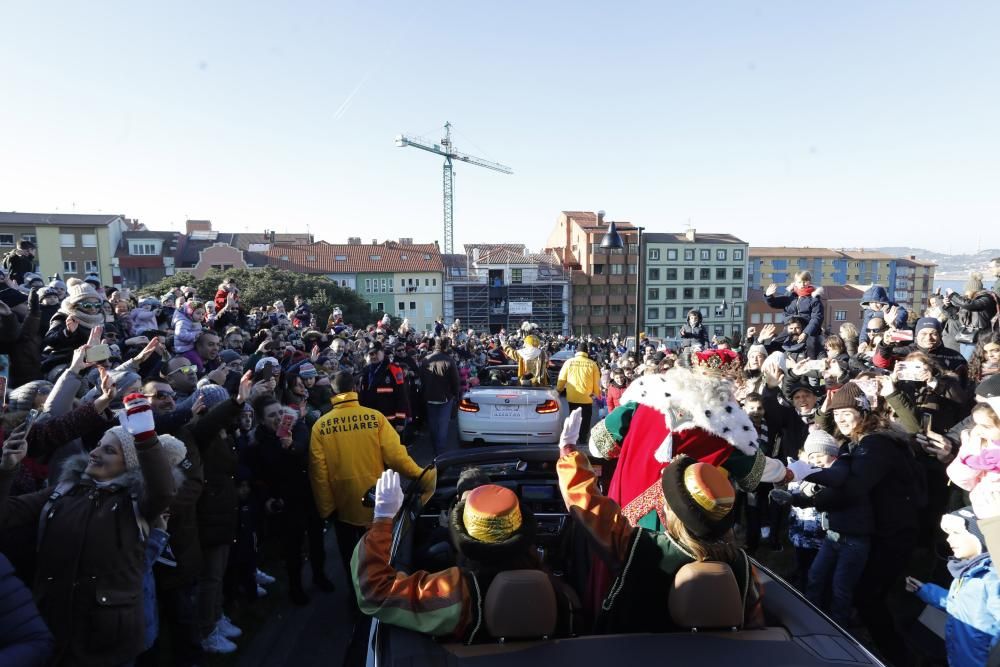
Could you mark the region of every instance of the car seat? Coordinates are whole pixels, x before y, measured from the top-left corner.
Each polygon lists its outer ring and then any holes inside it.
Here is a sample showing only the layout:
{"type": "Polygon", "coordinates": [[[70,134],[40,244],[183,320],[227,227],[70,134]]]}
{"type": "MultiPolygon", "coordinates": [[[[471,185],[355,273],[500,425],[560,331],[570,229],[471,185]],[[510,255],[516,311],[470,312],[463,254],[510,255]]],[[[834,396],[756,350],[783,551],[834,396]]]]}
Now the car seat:
{"type": "Polygon", "coordinates": [[[744,621],[744,605],[735,576],[728,564],[714,561],[688,563],[677,571],[668,600],[668,608],[671,619],[678,627],[691,631],[729,629],[734,631],[742,628],[744,621]]]}
{"type": "Polygon", "coordinates": [[[545,638],[555,634],[558,621],[558,607],[555,591],[547,574],[539,570],[510,570],[498,573],[489,586],[483,606],[484,619],[487,633],[500,641],[545,638]]]}

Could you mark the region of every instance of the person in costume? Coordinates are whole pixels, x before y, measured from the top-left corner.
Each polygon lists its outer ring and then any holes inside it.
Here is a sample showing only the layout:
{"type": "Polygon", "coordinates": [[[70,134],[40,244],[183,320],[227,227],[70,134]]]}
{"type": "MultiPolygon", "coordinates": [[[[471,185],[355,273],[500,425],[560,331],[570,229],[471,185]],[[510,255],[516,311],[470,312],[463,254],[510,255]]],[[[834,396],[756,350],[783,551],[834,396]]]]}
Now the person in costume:
{"type": "Polygon", "coordinates": [[[661,374],[643,376],[634,381],[622,395],[621,405],[593,427],[589,440],[589,451],[594,457],[618,460],[607,495],[620,505],[630,524],[657,530],[664,524],[660,487],[661,470],[677,455],[685,454],[697,460],[724,468],[734,483],[747,492],[753,492],[760,482],[785,483],[795,477],[780,461],[767,457],[758,447],[757,434],[752,421],[736,401],[734,385],[722,376],[730,364],[740,365],[738,359],[730,360],[725,351],[713,350],[692,355],[693,369],[677,367],[661,374]]]}
{"type": "Polygon", "coordinates": [[[557,464],[560,488],[570,515],[584,530],[602,560],[616,578],[600,607],[595,624],[596,631],[604,633],[676,631],[668,612],[668,600],[677,571],[686,564],[709,560],[727,563],[732,569],[743,601],[744,627],[761,627],[763,623],[759,582],[748,556],[733,541],[735,491],[724,470],[682,454],[674,457],[659,475],[657,504],[666,516],[665,528],[659,531],[632,526],[617,503],[599,492],[594,471],[585,455],[576,450],[575,443],[581,420],[581,409],[575,409],[566,420],[561,439],[561,456],[557,464]]]}
{"type": "Polygon", "coordinates": [[[500,340],[504,354],[509,358],[517,363],[517,372],[519,380],[530,375],[530,382],[532,386],[545,386],[549,384],[547,369],[548,357],[540,346],[540,342],[537,336],[533,334],[524,336],[524,346],[518,349],[510,345],[506,337],[501,335],[500,340]]]}

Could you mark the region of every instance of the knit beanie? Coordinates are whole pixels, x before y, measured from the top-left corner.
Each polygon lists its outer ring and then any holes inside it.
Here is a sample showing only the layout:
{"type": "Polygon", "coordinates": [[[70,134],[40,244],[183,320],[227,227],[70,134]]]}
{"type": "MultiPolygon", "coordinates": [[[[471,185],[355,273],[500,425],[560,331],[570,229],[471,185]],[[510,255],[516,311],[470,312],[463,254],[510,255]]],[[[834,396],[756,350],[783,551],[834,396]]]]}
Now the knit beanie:
{"type": "Polygon", "coordinates": [[[984,551],[986,550],[986,541],[982,532],[979,527],[977,517],[971,506],[967,506],[960,509],[945,514],[942,518],[942,524],[953,522],[957,524],[960,521],[966,530],[978,539],[984,551]],[[955,517],[951,520],[947,517],[955,517]]]}
{"type": "Polygon", "coordinates": [[[931,328],[939,332],[942,330],[942,324],[937,318],[931,317],[923,317],[918,319],[914,327],[914,337],[922,330],[927,328],[931,328]]]}
{"type": "Polygon", "coordinates": [[[164,451],[169,464],[171,468],[178,466],[186,457],[187,453],[186,447],[182,441],[173,436],[164,434],[157,437],[159,442],[164,451]]]}
{"type": "Polygon", "coordinates": [[[838,409],[851,408],[862,412],[866,412],[871,409],[868,398],[857,384],[853,382],[848,382],[839,389],[833,392],[828,402],[827,409],[831,413],[838,409]]]}
{"type": "Polygon", "coordinates": [[[318,374],[314,365],[308,362],[303,362],[298,368],[298,376],[303,379],[313,378],[317,377],[318,374]]]}
{"type": "Polygon", "coordinates": [[[113,433],[120,443],[126,470],[130,471],[139,468],[139,461],[135,445],[135,438],[124,426],[118,425],[107,430],[113,433]]]}
{"type": "Polygon", "coordinates": [[[75,304],[86,298],[94,298],[103,300],[101,295],[97,291],[92,284],[83,281],[77,278],[71,278],[66,282],[67,298],[71,304],[75,304]]]}
{"type": "Polygon", "coordinates": [[[223,364],[227,364],[231,363],[235,361],[239,361],[243,358],[239,353],[231,349],[227,349],[220,352],[220,358],[223,364]]]}
{"type": "Polygon", "coordinates": [[[662,473],[661,484],[667,506],[676,515],[691,534],[702,539],[718,540],[730,530],[735,520],[735,514],[732,510],[735,502],[735,492],[726,475],[716,467],[682,454],[674,458],[662,473]]]}
{"type": "Polygon", "coordinates": [[[840,447],[836,440],[828,433],[821,429],[815,429],[808,434],[804,443],[804,450],[807,455],[812,454],[824,454],[833,457],[839,456],[840,447]]]}
{"type": "Polygon", "coordinates": [[[224,387],[214,384],[206,384],[199,387],[196,391],[204,400],[206,407],[210,408],[229,398],[230,394],[224,387]]]}
{"type": "Polygon", "coordinates": [[[10,391],[7,399],[9,412],[20,412],[32,409],[35,399],[39,393],[46,395],[50,394],[53,387],[53,383],[42,380],[35,380],[24,384],[10,391]]]}
{"type": "Polygon", "coordinates": [[[271,356],[265,356],[258,360],[255,366],[255,372],[260,371],[266,365],[272,365],[276,367],[280,367],[280,364],[276,358],[271,356]]]}

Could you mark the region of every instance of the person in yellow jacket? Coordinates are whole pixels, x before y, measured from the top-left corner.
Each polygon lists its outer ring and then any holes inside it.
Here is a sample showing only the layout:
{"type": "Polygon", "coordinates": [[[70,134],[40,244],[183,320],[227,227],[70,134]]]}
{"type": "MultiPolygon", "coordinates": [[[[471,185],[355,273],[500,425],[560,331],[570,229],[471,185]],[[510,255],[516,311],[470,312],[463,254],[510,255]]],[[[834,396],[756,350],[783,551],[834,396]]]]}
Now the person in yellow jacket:
{"type": "Polygon", "coordinates": [[[561,393],[565,392],[570,412],[579,407],[582,411],[582,424],[580,438],[580,442],[588,443],[593,407],[593,399],[601,395],[600,381],[601,375],[599,367],[589,356],[588,352],[589,346],[584,342],[584,347],[578,350],[573,358],[565,362],[560,371],[556,387],[557,391],[561,393]]]}
{"type": "MultiPolygon", "coordinates": [[[[362,498],[387,468],[405,477],[418,480],[423,470],[409,455],[392,425],[379,411],[360,405],[352,373],[341,371],[334,376],[331,384],[334,395],[331,401],[333,407],[312,426],[309,456],[309,475],[317,510],[322,518],[332,518],[342,562],[349,579],[351,558],[355,547],[374,519],[373,508],[362,505],[362,498]]],[[[350,655],[360,653],[368,636],[369,620],[360,613],[355,596],[351,595],[356,621],[348,650],[350,655]]],[[[430,468],[420,481],[425,502],[435,489],[437,472],[430,468]]]]}

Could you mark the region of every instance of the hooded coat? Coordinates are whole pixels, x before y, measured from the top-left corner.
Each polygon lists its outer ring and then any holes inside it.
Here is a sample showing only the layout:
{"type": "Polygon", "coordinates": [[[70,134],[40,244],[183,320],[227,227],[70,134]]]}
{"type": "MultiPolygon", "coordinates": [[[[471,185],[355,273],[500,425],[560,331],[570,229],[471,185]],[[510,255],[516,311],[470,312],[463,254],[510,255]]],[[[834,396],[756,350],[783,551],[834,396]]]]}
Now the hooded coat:
{"type": "Polygon", "coordinates": [[[894,322],[886,323],[898,329],[905,329],[908,319],[908,311],[902,306],[897,304],[889,298],[887,291],[882,285],[871,285],[864,293],[861,302],[862,307],[864,308],[861,332],[863,341],[866,334],[864,332],[870,319],[875,316],[883,317],[883,312],[872,309],[870,305],[874,303],[883,304],[888,307],[897,306],[897,316],[894,322]]]}
{"type": "Polygon", "coordinates": [[[118,665],[132,660],[144,650],[143,581],[145,557],[141,523],[148,522],[166,509],[174,492],[174,480],[166,455],[155,436],[134,442],[141,466],[100,487],[83,473],[88,461],[86,454],[75,457],[66,464],[60,481],[73,485],[51,505],[42,535],[39,518],[54,490],[50,489],[9,498],[9,489],[16,471],[0,471],[0,530],[29,528],[38,546],[34,590],[36,604],[56,639],[54,665],[118,665]],[[133,508],[137,506],[140,516],[136,516],[133,508]]]}
{"type": "Polygon", "coordinates": [[[792,317],[800,318],[806,322],[802,330],[807,335],[806,347],[809,359],[819,359],[822,346],[820,339],[823,333],[824,310],[822,300],[823,288],[810,285],[798,292],[794,291],[792,287],[788,287],[788,294],[779,296],[775,294],[765,296],[765,300],[771,308],[780,309],[784,311],[786,323],[792,317]]]}
{"type": "Polygon", "coordinates": [[[688,347],[697,344],[704,348],[708,346],[709,339],[707,329],[702,323],[702,316],[700,311],[694,311],[696,318],[696,322],[692,324],[686,319],[684,324],[680,330],[680,336],[683,342],[683,347],[688,347]]]}

